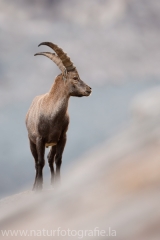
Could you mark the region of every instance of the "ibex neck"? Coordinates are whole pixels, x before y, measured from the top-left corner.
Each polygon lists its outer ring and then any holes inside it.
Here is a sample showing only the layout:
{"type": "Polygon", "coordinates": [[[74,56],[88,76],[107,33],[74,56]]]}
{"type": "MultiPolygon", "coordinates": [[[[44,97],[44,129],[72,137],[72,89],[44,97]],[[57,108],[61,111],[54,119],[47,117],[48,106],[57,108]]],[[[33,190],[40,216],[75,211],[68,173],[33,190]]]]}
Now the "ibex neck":
{"type": "Polygon", "coordinates": [[[69,100],[69,95],[68,95],[66,90],[64,81],[62,77],[62,75],[58,75],[60,76],[57,76],[54,82],[54,83],[51,88],[49,92],[49,95],[53,97],[51,98],[54,98],[55,101],[61,98],[61,99],[64,98],[68,98],[69,100]]]}
{"type": "Polygon", "coordinates": [[[63,80],[61,75],[57,76],[49,92],[49,98],[52,106],[52,102],[53,104],[54,111],[57,107],[57,111],[61,111],[65,113],[67,110],[68,106],[69,94],[68,95],[65,87],[65,85],[64,80],[63,80]]]}

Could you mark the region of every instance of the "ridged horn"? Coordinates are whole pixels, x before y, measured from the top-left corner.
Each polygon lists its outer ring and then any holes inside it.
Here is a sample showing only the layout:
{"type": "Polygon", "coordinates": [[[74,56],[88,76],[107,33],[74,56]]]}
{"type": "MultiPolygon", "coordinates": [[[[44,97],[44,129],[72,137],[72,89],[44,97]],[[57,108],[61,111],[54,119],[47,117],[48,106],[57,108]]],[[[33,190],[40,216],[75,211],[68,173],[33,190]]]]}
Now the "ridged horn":
{"type": "Polygon", "coordinates": [[[61,60],[63,64],[67,70],[68,71],[70,71],[76,69],[76,68],[73,64],[73,63],[67,55],[68,54],[64,52],[61,48],[54,44],[50,42],[43,42],[39,44],[38,47],[42,45],[46,45],[53,49],[61,60]]]}
{"type": "Polygon", "coordinates": [[[66,70],[61,60],[55,53],[45,52],[42,52],[34,54],[34,56],[41,55],[48,57],[50,59],[58,66],[62,73],[64,73],[65,69],[66,70]]]}

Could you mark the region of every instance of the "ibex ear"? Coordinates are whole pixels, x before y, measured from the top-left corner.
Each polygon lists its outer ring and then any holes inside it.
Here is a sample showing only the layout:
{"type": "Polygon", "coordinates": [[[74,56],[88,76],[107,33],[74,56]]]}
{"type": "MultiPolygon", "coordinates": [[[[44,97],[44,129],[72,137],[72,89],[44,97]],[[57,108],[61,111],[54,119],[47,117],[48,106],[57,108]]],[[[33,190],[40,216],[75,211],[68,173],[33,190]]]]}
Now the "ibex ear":
{"type": "Polygon", "coordinates": [[[67,79],[67,70],[64,66],[63,74],[62,72],[63,80],[66,81],[67,79]]]}

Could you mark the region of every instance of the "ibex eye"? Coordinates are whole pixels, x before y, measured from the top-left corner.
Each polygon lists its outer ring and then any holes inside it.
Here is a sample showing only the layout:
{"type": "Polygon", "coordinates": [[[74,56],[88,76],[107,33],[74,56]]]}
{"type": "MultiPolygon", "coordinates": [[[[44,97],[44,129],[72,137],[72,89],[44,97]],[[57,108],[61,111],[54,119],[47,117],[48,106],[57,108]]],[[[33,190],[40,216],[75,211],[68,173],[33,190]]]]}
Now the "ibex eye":
{"type": "Polygon", "coordinates": [[[73,77],[74,80],[78,80],[78,77],[73,77]]]}

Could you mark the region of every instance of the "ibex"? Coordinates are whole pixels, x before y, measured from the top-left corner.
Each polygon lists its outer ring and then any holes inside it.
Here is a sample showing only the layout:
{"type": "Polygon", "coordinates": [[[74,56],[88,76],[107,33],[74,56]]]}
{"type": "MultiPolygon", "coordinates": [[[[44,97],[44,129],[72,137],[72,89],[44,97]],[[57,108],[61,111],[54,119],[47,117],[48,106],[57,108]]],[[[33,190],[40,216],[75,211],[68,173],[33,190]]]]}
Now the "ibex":
{"type": "Polygon", "coordinates": [[[67,110],[70,96],[82,97],[83,96],[89,96],[91,93],[91,88],[82,81],[79,76],[78,72],[76,68],[73,64],[70,59],[64,51],[56,45],[50,42],[43,42],[37,46],[46,45],[53,49],[56,53],[44,52],[37,53],[34,55],[41,55],[45,56],[49,58],[58,66],[62,73],[56,77],[54,82],[49,92],[45,94],[35,97],[32,103],[26,116],[26,123],[30,145],[31,152],[34,158],[35,162],[35,166],[36,172],[35,181],[33,186],[33,190],[38,190],[42,189],[43,181],[43,169],[45,162],[44,157],[45,151],[45,147],[51,147],[50,151],[47,157],[51,173],[51,184],[56,180],[60,178],[60,171],[62,160],[62,156],[66,142],[67,137],[66,134],[68,128],[69,122],[69,116],[67,110]],[[54,162],[56,166],[56,173],[54,173],[54,162]]]}

